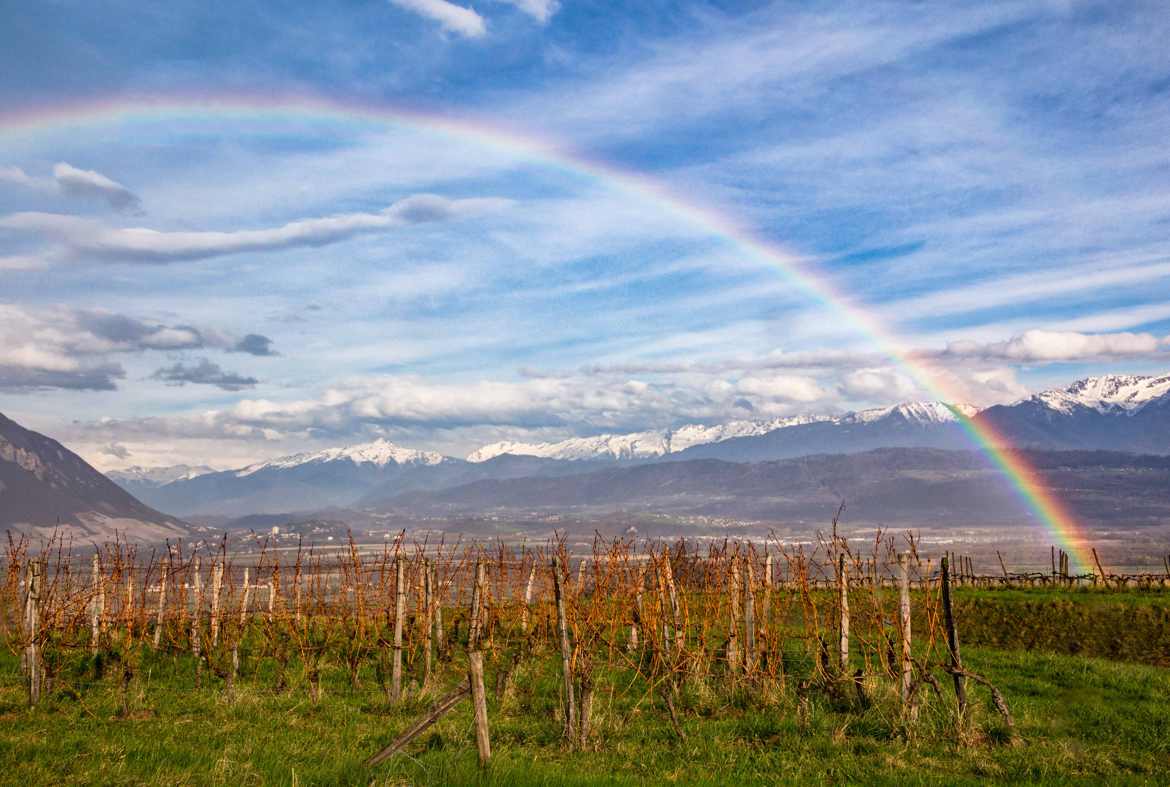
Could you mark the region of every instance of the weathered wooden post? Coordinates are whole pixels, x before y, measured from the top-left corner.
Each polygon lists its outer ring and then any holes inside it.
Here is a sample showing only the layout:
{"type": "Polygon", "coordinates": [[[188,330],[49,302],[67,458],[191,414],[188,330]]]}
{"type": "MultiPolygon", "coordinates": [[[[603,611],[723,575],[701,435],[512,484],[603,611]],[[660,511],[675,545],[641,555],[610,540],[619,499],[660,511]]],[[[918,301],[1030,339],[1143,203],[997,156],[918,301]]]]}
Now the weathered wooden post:
{"type": "Polygon", "coordinates": [[[849,657],[850,617],[848,594],[848,578],[847,571],[848,567],[845,555],[841,553],[838,557],[838,577],[839,635],[839,648],[838,653],[839,667],[842,675],[848,674],[849,657]]]}
{"type": "Polygon", "coordinates": [[[563,692],[565,703],[564,735],[571,743],[574,739],[576,710],[573,681],[572,664],[572,651],[569,638],[563,584],[561,562],[559,556],[553,556],[552,569],[554,584],[554,591],[557,613],[562,662],[563,692]]]}
{"type": "Polygon", "coordinates": [[[405,585],[404,562],[402,555],[398,554],[395,559],[396,576],[395,591],[395,610],[392,673],[392,683],[391,692],[393,701],[397,702],[401,696],[403,641],[403,620],[405,616],[405,585]]]}
{"type": "Polygon", "coordinates": [[[210,618],[210,647],[214,649],[218,642],[220,622],[219,609],[224,567],[221,562],[213,561],[212,574],[212,592],[210,618]]]}
{"type": "Polygon", "coordinates": [[[663,558],[663,576],[670,604],[674,644],[677,656],[681,658],[685,644],[685,627],[682,617],[680,601],[673,575],[670,552],[668,547],[663,558]]]}
{"type": "Polygon", "coordinates": [[[25,625],[27,642],[25,650],[25,660],[28,672],[28,697],[30,706],[35,706],[39,702],[41,690],[42,673],[38,647],[40,616],[40,600],[42,580],[42,567],[40,561],[33,559],[29,564],[25,616],[25,625]]]}
{"type": "Polygon", "coordinates": [[[900,601],[899,630],[901,649],[901,695],[904,704],[909,702],[912,679],[911,624],[910,585],[906,553],[899,553],[897,558],[900,601]]]}
{"type": "Polygon", "coordinates": [[[729,609],[729,630],[726,653],[727,662],[729,671],[733,674],[739,672],[740,664],[739,630],[740,620],[740,587],[739,558],[738,554],[732,556],[730,561],[728,581],[729,609]]]}
{"type": "Polygon", "coordinates": [[[960,717],[965,714],[967,703],[965,677],[961,674],[962,668],[957,630],[954,619],[952,603],[948,560],[944,557],[941,565],[942,599],[947,638],[955,690],[960,717]]]}
{"type": "Polygon", "coordinates": [[[203,603],[203,589],[201,575],[200,557],[195,555],[193,563],[194,608],[191,621],[190,635],[192,654],[196,661],[196,686],[200,688],[202,673],[201,650],[201,615],[203,603]]]}
{"type": "Polygon", "coordinates": [[[99,648],[101,629],[101,620],[104,613],[104,585],[100,567],[100,559],[96,551],[92,560],[92,589],[91,612],[91,633],[90,646],[91,654],[96,655],[99,648]]]}
{"type": "Polygon", "coordinates": [[[633,651],[638,649],[640,637],[640,625],[644,617],[644,602],[645,566],[639,566],[635,579],[635,595],[634,618],[630,626],[628,650],[633,651]]]}
{"type": "Polygon", "coordinates": [[[428,686],[431,680],[432,664],[433,617],[434,595],[431,560],[427,558],[423,562],[421,581],[423,593],[422,617],[424,664],[423,687],[428,686]]]}
{"type": "Polygon", "coordinates": [[[480,643],[484,621],[485,568],[482,557],[477,559],[475,570],[475,583],[473,589],[468,651],[469,667],[468,677],[472,697],[477,748],[480,766],[485,767],[490,763],[491,751],[483,668],[483,655],[480,643]]]}
{"type": "Polygon", "coordinates": [[[433,608],[432,621],[434,644],[437,659],[441,657],[446,653],[446,637],[443,622],[442,606],[443,602],[443,585],[439,580],[439,574],[437,565],[432,565],[431,581],[433,600],[433,608]]]}

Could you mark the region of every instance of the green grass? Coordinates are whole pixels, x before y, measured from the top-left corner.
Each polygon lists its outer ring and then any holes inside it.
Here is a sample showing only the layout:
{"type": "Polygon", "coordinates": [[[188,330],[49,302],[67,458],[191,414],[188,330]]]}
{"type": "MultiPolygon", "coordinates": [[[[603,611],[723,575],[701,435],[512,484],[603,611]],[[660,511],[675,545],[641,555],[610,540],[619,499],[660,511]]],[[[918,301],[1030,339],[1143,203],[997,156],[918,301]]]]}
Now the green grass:
{"type": "MultiPolygon", "coordinates": [[[[557,659],[549,652],[533,658],[519,671],[514,689],[501,704],[489,697],[494,758],[486,773],[477,767],[469,703],[464,703],[390,762],[369,770],[360,764],[427,708],[438,692],[388,708],[370,675],[356,693],[336,665],[325,673],[325,699],[314,707],[297,681],[286,694],[273,694],[268,668],[246,675],[230,698],[218,681],[198,691],[192,688],[192,664],[185,658],[146,656],[132,691],[132,712],[120,718],[116,679],[111,675],[97,682],[79,658],[54,692],[37,709],[27,709],[15,657],[0,657],[0,777],[4,784],[449,784],[744,783],[978,784],[991,780],[1008,782],[1170,784],[1170,673],[1154,667],[1084,657],[967,647],[963,654],[970,669],[988,676],[1007,696],[1021,741],[1003,744],[1003,728],[981,689],[973,687],[974,708],[966,726],[958,731],[948,682],[941,699],[930,696],[917,723],[904,724],[888,681],[869,686],[876,702],[864,712],[815,695],[803,724],[791,688],[756,694],[721,677],[687,685],[680,699],[686,741],[676,740],[664,710],[627,671],[599,675],[595,737],[589,751],[572,752],[559,740],[557,659]]],[[[443,680],[444,687],[457,681],[457,668],[443,680]]],[[[494,664],[488,663],[488,684],[494,683],[494,664]]]]}

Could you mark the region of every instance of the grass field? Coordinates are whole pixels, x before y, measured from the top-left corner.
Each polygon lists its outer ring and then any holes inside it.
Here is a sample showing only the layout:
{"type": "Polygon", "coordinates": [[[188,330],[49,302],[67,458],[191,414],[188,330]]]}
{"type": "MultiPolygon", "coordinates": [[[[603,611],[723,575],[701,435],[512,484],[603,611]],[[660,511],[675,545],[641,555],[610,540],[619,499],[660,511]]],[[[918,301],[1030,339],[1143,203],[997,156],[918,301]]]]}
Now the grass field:
{"type": "MultiPolygon", "coordinates": [[[[494,758],[486,773],[478,769],[468,702],[464,703],[409,746],[407,754],[368,770],[361,762],[390,740],[460,678],[457,659],[432,692],[389,707],[369,674],[357,691],[337,664],[324,671],[324,698],[314,706],[296,679],[284,693],[274,693],[266,662],[245,673],[230,695],[219,681],[192,689],[193,662],[187,657],[145,655],[131,692],[130,713],[120,715],[117,678],[93,679],[92,668],[81,656],[37,709],[27,709],[16,657],[6,653],[0,666],[0,779],[6,784],[501,784],[684,783],[688,784],[857,783],[1105,782],[1170,784],[1170,672],[1150,666],[1086,657],[968,646],[963,654],[969,668],[985,675],[1005,693],[1015,720],[1018,740],[1011,745],[984,692],[973,688],[973,711],[961,730],[956,724],[953,696],[945,684],[941,697],[929,696],[916,723],[905,722],[891,690],[875,684],[869,709],[814,694],[802,713],[792,684],[757,695],[749,683],[710,679],[686,684],[679,702],[685,741],[676,738],[663,707],[630,672],[612,671],[599,675],[595,735],[586,751],[571,751],[560,741],[558,659],[551,651],[527,659],[502,702],[488,696],[494,758]]],[[[488,686],[495,678],[489,661],[488,686]]]]}

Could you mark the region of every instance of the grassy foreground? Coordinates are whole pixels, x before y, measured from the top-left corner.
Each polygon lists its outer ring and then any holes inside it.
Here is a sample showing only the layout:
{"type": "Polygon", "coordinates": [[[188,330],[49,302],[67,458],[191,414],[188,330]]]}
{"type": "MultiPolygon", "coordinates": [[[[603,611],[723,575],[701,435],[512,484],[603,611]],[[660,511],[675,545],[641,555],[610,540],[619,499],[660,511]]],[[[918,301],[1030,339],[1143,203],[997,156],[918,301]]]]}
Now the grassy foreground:
{"type": "MultiPolygon", "coordinates": [[[[982,689],[973,689],[973,714],[963,732],[957,732],[950,690],[928,700],[917,723],[903,724],[894,698],[876,688],[875,703],[867,710],[835,708],[825,696],[814,696],[803,715],[791,691],[758,698],[742,688],[691,685],[684,693],[680,707],[686,741],[677,740],[662,706],[616,674],[599,681],[595,734],[590,751],[572,752],[560,742],[556,660],[550,653],[521,667],[513,690],[500,702],[489,700],[494,758],[488,772],[477,768],[469,704],[463,704],[390,762],[368,770],[361,763],[427,709],[439,691],[388,708],[371,679],[355,692],[339,670],[325,674],[325,698],[315,707],[300,684],[275,695],[264,671],[240,681],[232,698],[218,685],[192,690],[190,662],[146,658],[134,688],[131,714],[119,718],[116,678],[96,682],[79,671],[34,710],[27,710],[16,658],[6,653],[0,660],[0,777],[4,784],[434,784],[855,783],[878,784],[1089,781],[1135,784],[1170,784],[1170,673],[1158,668],[1092,658],[969,647],[964,654],[970,667],[991,679],[1007,695],[1020,741],[1008,746],[982,689]]],[[[443,683],[443,689],[458,680],[454,672],[443,683]]]]}

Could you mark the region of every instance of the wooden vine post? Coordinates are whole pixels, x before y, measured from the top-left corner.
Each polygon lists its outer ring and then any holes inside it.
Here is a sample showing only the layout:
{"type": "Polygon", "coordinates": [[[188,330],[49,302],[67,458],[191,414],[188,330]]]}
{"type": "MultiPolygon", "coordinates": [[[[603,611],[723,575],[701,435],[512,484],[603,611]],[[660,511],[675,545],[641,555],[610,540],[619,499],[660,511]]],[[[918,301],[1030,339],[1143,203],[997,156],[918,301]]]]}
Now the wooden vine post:
{"type": "Polygon", "coordinates": [[[28,698],[30,707],[37,705],[40,699],[42,675],[38,646],[40,615],[40,600],[42,580],[42,566],[38,560],[32,560],[28,566],[25,624],[27,642],[25,650],[25,661],[28,673],[28,698]]]}
{"type": "Polygon", "coordinates": [[[480,766],[485,767],[490,763],[491,751],[483,667],[483,656],[481,641],[484,624],[485,592],[486,588],[484,563],[482,557],[476,561],[469,630],[468,655],[469,665],[468,678],[472,697],[477,748],[480,766]]]}
{"type": "Polygon", "coordinates": [[[845,554],[841,552],[838,556],[838,578],[839,633],[838,650],[839,667],[842,675],[847,674],[849,662],[850,636],[850,615],[848,595],[848,567],[845,554]]]}
{"type": "Polygon", "coordinates": [[[159,595],[156,614],[155,628],[152,641],[153,647],[156,651],[160,647],[162,632],[164,624],[170,556],[168,551],[168,562],[162,563],[159,590],[159,595]]]}
{"type": "Polygon", "coordinates": [[[95,552],[92,559],[92,590],[91,613],[91,631],[90,648],[91,654],[96,655],[99,648],[101,629],[101,620],[104,613],[104,584],[102,580],[99,555],[95,552]]]}
{"type": "Polygon", "coordinates": [[[404,562],[402,555],[398,554],[395,559],[396,578],[395,583],[395,608],[391,695],[393,701],[397,702],[401,697],[403,642],[403,620],[405,616],[405,585],[404,562]]]}
{"type": "Polygon", "coordinates": [[[904,704],[908,704],[911,698],[910,693],[912,681],[911,626],[910,586],[906,553],[899,553],[897,557],[900,604],[899,605],[899,630],[901,649],[900,673],[901,677],[901,696],[904,704]]]}
{"type": "Polygon", "coordinates": [[[955,690],[960,717],[965,714],[967,706],[967,700],[965,678],[962,673],[962,667],[957,629],[954,619],[951,596],[949,564],[947,559],[944,555],[941,566],[942,598],[945,625],[955,690]]]}
{"type": "Polygon", "coordinates": [[[561,563],[559,556],[553,556],[552,567],[562,662],[563,692],[565,704],[564,735],[570,742],[574,740],[576,710],[573,681],[572,654],[568,631],[561,563]]]}

